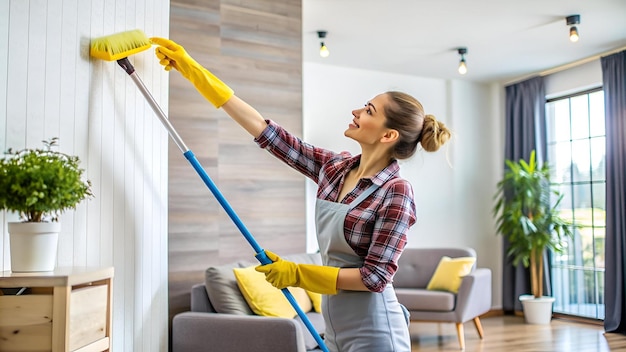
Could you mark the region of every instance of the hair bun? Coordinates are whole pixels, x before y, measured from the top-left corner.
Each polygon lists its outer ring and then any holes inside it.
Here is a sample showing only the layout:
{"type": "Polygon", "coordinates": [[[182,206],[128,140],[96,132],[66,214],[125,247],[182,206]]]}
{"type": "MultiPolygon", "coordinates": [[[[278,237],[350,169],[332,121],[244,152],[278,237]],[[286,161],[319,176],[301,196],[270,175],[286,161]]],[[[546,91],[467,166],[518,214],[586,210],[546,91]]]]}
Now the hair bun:
{"type": "Polygon", "coordinates": [[[444,144],[449,140],[451,136],[451,132],[445,125],[445,124],[436,120],[435,116],[428,114],[424,117],[423,127],[421,137],[421,142],[422,148],[428,152],[432,152],[436,151],[444,144]]]}

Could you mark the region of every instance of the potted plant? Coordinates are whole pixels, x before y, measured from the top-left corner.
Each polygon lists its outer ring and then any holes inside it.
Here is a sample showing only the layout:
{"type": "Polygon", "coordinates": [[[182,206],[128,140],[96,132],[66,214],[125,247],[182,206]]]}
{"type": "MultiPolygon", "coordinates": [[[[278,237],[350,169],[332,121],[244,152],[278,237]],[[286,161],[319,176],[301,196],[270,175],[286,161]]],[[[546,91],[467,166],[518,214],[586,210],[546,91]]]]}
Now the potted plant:
{"type": "Polygon", "coordinates": [[[32,149],[23,149],[18,151],[8,150],[0,161],[0,210],[18,213],[21,222],[8,222],[8,230],[10,235],[11,271],[52,271],[55,266],[60,225],[58,221],[60,213],[73,208],[83,200],[92,196],[90,181],[82,179],[84,170],[79,167],[80,159],[76,156],[71,156],[52,149],[58,146],[58,137],[43,141],[44,148],[32,149]]]}
{"type": "Polygon", "coordinates": [[[519,298],[523,305],[525,318],[528,323],[545,324],[550,322],[554,298],[543,296],[543,281],[544,255],[547,249],[559,254],[563,249],[562,245],[565,239],[572,236],[571,223],[559,216],[558,206],[562,198],[561,193],[550,188],[550,171],[548,163],[537,165],[534,149],[528,162],[521,160],[517,162],[506,160],[507,169],[502,180],[498,182],[495,197],[496,202],[493,210],[497,218],[496,222],[498,234],[507,237],[510,246],[507,255],[513,258],[512,262],[516,266],[521,262],[526,268],[530,268],[531,289],[532,295],[523,295],[519,298]],[[551,204],[551,198],[557,200],[551,204]]]}

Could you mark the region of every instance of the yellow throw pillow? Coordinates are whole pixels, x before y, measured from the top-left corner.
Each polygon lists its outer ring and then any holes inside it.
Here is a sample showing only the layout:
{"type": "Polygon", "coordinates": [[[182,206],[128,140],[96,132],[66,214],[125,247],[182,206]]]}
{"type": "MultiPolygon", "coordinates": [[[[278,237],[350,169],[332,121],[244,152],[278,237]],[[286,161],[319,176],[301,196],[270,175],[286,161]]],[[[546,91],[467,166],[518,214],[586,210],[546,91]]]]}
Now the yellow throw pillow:
{"type": "Polygon", "coordinates": [[[427,286],[427,290],[431,290],[448,291],[453,293],[457,293],[463,277],[469,274],[476,260],[476,257],[464,257],[452,258],[445,256],[441,258],[441,259],[432,277],[427,286]]]}
{"type": "Polygon", "coordinates": [[[314,311],[318,313],[321,313],[322,294],[310,291],[307,290],[306,292],[311,300],[314,311]]]}
{"type": "MultiPolygon", "coordinates": [[[[294,318],[297,314],[295,310],[281,291],[273,286],[265,280],[265,274],[256,271],[253,266],[245,268],[234,268],[233,270],[240,290],[244,298],[250,307],[257,315],[290,318],[294,318]]],[[[288,287],[289,291],[291,292],[299,306],[305,313],[310,311],[312,308],[311,300],[304,289],[297,287],[288,287]]]]}

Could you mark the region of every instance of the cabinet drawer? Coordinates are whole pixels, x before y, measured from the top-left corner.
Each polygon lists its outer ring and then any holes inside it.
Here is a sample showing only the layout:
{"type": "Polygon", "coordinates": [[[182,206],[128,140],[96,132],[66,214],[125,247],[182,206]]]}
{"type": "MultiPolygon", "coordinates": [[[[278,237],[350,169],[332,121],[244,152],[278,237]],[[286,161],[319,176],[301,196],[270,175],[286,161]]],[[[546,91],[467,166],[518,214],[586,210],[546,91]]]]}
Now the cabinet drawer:
{"type": "Polygon", "coordinates": [[[52,338],[52,312],[53,300],[52,295],[25,295],[21,296],[0,296],[0,351],[13,351],[17,352],[28,351],[43,351],[50,350],[52,338]]]}
{"type": "Polygon", "coordinates": [[[94,352],[111,351],[111,300],[113,267],[101,268],[77,266],[56,268],[52,272],[16,273],[9,271],[0,272],[0,352],[94,352]]]}
{"type": "Polygon", "coordinates": [[[70,298],[69,321],[69,349],[72,351],[94,342],[107,336],[108,298],[108,287],[105,285],[91,286],[72,290],[70,298]]]}

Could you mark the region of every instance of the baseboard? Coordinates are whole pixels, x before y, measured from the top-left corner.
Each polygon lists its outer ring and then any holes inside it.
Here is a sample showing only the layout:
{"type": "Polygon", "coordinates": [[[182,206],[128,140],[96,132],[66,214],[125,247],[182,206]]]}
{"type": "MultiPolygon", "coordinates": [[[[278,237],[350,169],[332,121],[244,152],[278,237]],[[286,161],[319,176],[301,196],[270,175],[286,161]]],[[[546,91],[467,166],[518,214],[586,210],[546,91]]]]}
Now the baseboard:
{"type": "Polygon", "coordinates": [[[566,320],[574,322],[595,325],[600,326],[604,326],[604,322],[605,321],[596,319],[574,316],[569,315],[560,313],[553,313],[553,319],[564,320],[566,320]]]}
{"type": "MultiPolygon", "coordinates": [[[[573,316],[565,314],[559,313],[553,313],[553,319],[564,320],[580,323],[602,326],[604,325],[603,320],[581,317],[573,316]]],[[[510,315],[511,313],[506,312],[502,309],[493,309],[481,315],[480,314],[480,318],[486,318],[499,316],[510,315]]],[[[524,317],[523,311],[516,310],[512,312],[512,315],[519,317],[524,317]]]]}
{"type": "Polygon", "coordinates": [[[479,316],[481,318],[486,318],[505,315],[504,310],[500,309],[493,309],[479,316]]]}

